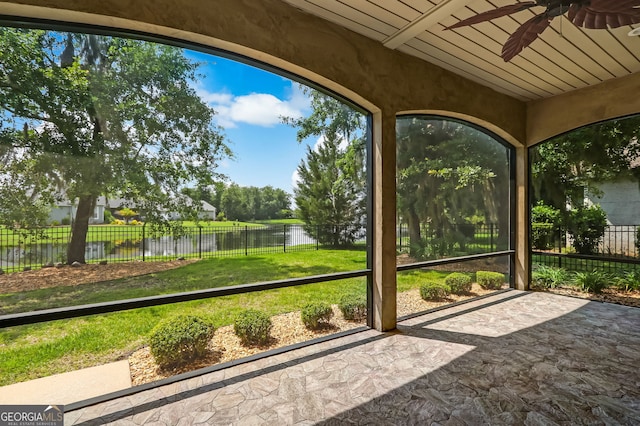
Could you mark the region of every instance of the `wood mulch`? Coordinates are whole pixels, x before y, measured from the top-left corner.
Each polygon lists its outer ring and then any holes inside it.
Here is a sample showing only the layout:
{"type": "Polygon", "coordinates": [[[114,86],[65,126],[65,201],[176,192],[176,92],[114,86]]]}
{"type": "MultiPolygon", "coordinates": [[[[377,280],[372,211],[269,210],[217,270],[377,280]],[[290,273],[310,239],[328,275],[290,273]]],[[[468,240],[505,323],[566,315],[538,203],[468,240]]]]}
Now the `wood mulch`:
{"type": "Polygon", "coordinates": [[[95,264],[85,264],[77,266],[64,265],[60,267],[52,267],[22,272],[7,273],[0,275],[0,293],[9,293],[33,290],[61,286],[72,286],[107,281],[122,278],[148,274],[181,267],[200,259],[188,259],[186,260],[176,260],[164,262],[126,262],[110,263],[105,265],[95,264]]]}
{"type": "MultiPolygon", "coordinates": [[[[247,347],[243,345],[233,331],[233,326],[225,326],[217,329],[209,346],[209,353],[207,357],[180,368],[166,371],[159,368],[150,352],[149,347],[143,347],[128,357],[133,385],[138,385],[158,380],[188,371],[242,358],[269,350],[302,342],[365,325],[364,321],[355,322],[345,320],[338,308],[334,304],[333,309],[334,314],[329,327],[316,331],[308,330],[301,321],[299,311],[282,314],[271,317],[273,327],[271,333],[271,340],[268,345],[247,347]]],[[[429,309],[491,293],[491,290],[484,290],[474,283],[471,294],[464,295],[451,295],[448,299],[440,301],[425,301],[420,297],[418,288],[398,294],[398,317],[424,311],[429,309]]]]}

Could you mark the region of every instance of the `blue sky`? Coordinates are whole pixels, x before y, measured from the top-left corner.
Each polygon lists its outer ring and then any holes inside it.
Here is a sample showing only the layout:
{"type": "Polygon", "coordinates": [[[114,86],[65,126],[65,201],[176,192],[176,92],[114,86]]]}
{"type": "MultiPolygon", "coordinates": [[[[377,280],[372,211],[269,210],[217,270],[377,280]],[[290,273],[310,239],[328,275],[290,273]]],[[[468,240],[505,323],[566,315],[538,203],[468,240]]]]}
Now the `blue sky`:
{"type": "Polygon", "coordinates": [[[200,72],[204,77],[196,83],[196,90],[203,100],[215,109],[217,124],[223,127],[231,148],[235,155],[235,159],[223,161],[219,171],[229,177],[229,181],[237,183],[242,186],[255,186],[259,187],[270,185],[292,193],[296,169],[306,153],[306,145],[314,146],[318,138],[305,140],[302,144],[297,142],[296,129],[280,123],[280,116],[301,117],[310,114],[309,102],[297,83],[283,77],[234,61],[198,52],[186,51],[186,56],[201,63],[200,72]]]}

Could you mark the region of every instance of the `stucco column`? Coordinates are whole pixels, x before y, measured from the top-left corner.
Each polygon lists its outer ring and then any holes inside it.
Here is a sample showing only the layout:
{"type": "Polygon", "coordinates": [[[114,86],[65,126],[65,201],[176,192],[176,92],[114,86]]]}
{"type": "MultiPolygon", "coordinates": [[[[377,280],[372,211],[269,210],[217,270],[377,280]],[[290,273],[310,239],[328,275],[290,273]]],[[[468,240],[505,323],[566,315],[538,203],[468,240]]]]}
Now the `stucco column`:
{"type": "Polygon", "coordinates": [[[374,227],[372,258],[373,277],[372,298],[373,311],[372,315],[373,327],[380,331],[396,329],[397,312],[396,299],[397,292],[396,279],[396,190],[395,185],[396,163],[396,154],[395,113],[387,111],[373,114],[373,139],[372,143],[373,165],[373,229],[374,227]]]}
{"type": "Polygon", "coordinates": [[[529,187],[528,170],[528,149],[523,146],[515,147],[516,151],[516,204],[515,233],[516,237],[515,246],[515,288],[519,290],[528,290],[529,286],[529,267],[530,263],[529,258],[530,254],[528,245],[529,229],[529,217],[528,194],[529,187]]]}

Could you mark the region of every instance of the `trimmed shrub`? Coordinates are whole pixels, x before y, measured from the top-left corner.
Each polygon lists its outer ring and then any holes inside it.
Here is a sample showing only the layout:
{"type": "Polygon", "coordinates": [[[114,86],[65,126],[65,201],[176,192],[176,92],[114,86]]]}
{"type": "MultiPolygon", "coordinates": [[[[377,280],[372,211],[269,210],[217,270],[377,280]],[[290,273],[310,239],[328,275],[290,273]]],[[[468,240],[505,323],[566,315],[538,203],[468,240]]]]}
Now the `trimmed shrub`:
{"type": "Polygon", "coordinates": [[[156,361],[163,368],[182,365],[206,354],[207,350],[207,346],[213,335],[215,330],[212,324],[204,318],[192,315],[179,315],[162,321],[151,331],[149,339],[150,350],[156,361]]]}
{"type": "Polygon", "coordinates": [[[557,268],[544,265],[535,266],[532,274],[532,287],[536,288],[547,289],[561,286],[571,281],[571,274],[563,268],[557,268]]]}
{"type": "Polygon", "coordinates": [[[267,343],[270,338],[270,333],[272,326],[271,318],[265,313],[251,308],[240,313],[236,318],[234,324],[234,332],[240,339],[243,344],[248,345],[263,344],[267,343]]]}
{"type": "Polygon", "coordinates": [[[592,254],[596,253],[604,235],[607,224],[605,211],[598,205],[587,207],[582,207],[570,212],[568,231],[571,237],[572,244],[578,254],[592,254]]]}
{"type": "Polygon", "coordinates": [[[433,281],[429,281],[422,284],[420,288],[420,295],[423,300],[441,300],[446,298],[451,292],[451,288],[447,284],[433,281]]]}
{"type": "Polygon", "coordinates": [[[307,329],[317,329],[328,324],[333,315],[333,311],[330,305],[324,302],[313,302],[304,306],[301,311],[301,319],[307,329]]]}
{"type": "Polygon", "coordinates": [[[533,248],[545,250],[550,249],[553,245],[561,218],[560,211],[552,206],[546,205],[541,200],[531,209],[531,219],[532,225],[531,244],[533,248]]]}
{"type": "Polygon", "coordinates": [[[574,276],[574,283],[581,291],[599,294],[607,287],[611,278],[608,274],[598,270],[594,270],[590,272],[577,272],[574,276]]]}
{"type": "Polygon", "coordinates": [[[67,216],[61,219],[61,223],[63,226],[67,226],[71,224],[71,218],[67,216]]]}
{"type": "Polygon", "coordinates": [[[472,287],[472,282],[471,278],[466,274],[458,272],[455,272],[448,275],[445,279],[445,284],[449,286],[452,294],[462,294],[470,292],[472,287]]]}
{"type": "Polygon", "coordinates": [[[366,318],[367,312],[367,304],[366,295],[356,294],[349,294],[341,297],[340,301],[338,306],[343,315],[346,320],[358,321],[366,318]]]}
{"type": "Polygon", "coordinates": [[[498,272],[484,271],[476,271],[476,280],[479,285],[484,289],[490,289],[495,290],[500,289],[505,281],[505,278],[503,274],[498,272]]]}

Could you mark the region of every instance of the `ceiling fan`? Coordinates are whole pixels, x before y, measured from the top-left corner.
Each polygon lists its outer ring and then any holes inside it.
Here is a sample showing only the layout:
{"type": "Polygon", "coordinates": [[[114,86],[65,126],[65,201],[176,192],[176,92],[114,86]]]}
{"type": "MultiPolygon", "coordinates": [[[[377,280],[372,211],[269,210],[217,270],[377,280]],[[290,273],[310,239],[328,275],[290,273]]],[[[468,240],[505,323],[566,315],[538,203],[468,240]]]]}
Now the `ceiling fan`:
{"type": "Polygon", "coordinates": [[[522,2],[497,8],[471,17],[445,28],[445,31],[495,19],[535,7],[546,7],[545,11],[531,18],[524,23],[508,38],[503,47],[501,55],[505,62],[509,61],[535,40],[550,24],[553,19],[566,13],[569,20],[576,26],[591,29],[605,29],[640,23],[640,0],[537,0],[522,2]]]}

